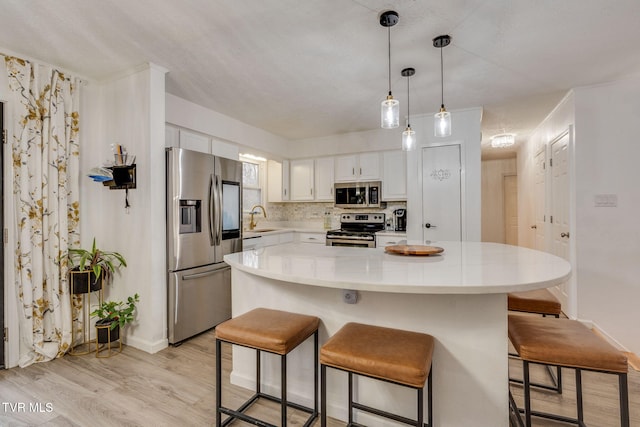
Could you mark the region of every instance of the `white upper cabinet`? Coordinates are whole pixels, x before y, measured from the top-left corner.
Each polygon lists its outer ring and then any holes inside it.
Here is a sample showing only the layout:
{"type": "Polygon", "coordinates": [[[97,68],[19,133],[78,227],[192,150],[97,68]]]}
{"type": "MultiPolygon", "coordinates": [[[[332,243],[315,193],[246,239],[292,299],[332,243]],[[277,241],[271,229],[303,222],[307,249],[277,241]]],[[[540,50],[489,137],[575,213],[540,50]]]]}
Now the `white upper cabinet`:
{"type": "Polygon", "coordinates": [[[210,154],[236,160],[239,158],[239,149],[237,145],[222,141],[210,136],[194,132],[171,125],[165,124],[165,147],[177,147],[210,154]]]}
{"type": "Polygon", "coordinates": [[[382,192],[381,201],[399,201],[407,199],[407,157],[405,151],[398,150],[385,152],[382,154],[383,160],[382,192]]]}
{"type": "Polygon", "coordinates": [[[211,147],[210,138],[207,136],[195,133],[190,132],[183,129],[180,129],[179,135],[180,147],[185,149],[207,153],[211,153],[211,147]]]}
{"type": "Polygon", "coordinates": [[[306,159],[302,160],[290,160],[290,187],[291,193],[290,200],[295,201],[313,201],[315,197],[314,192],[314,159],[306,159]]]}
{"type": "Polygon", "coordinates": [[[179,128],[166,124],[165,127],[165,147],[180,147],[179,134],[179,128]]]}
{"type": "Polygon", "coordinates": [[[285,159],[282,163],[272,160],[267,160],[267,198],[268,202],[278,202],[289,201],[289,161],[285,159]]]}
{"type": "Polygon", "coordinates": [[[359,180],[380,180],[380,154],[376,152],[374,153],[365,153],[335,157],[335,181],[339,182],[359,180]]]}
{"type": "Polygon", "coordinates": [[[315,159],[315,200],[320,201],[333,201],[334,199],[333,195],[334,185],[334,161],[333,157],[326,157],[324,158],[319,158],[315,159]]]}

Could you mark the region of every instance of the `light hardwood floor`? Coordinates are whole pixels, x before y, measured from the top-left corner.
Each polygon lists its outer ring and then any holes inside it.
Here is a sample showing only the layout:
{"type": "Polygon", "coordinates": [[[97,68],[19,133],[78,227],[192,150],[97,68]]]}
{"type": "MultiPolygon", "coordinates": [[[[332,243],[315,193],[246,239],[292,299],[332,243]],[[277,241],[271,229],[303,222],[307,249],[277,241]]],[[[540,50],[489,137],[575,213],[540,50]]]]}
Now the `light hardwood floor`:
{"type": "MultiPolygon", "coordinates": [[[[215,425],[215,394],[214,332],[210,331],[189,340],[179,347],[171,347],[153,355],[128,347],[120,354],[108,359],[97,359],[92,355],[64,357],[51,362],[33,365],[25,369],[17,368],[0,371],[0,426],[7,426],[206,426],[215,425]],[[17,406],[21,402],[25,406],[23,410],[17,406]]],[[[585,415],[588,425],[595,427],[618,426],[617,382],[610,376],[585,373],[583,379],[585,390],[585,415]]],[[[575,403],[574,385],[572,371],[564,370],[565,393],[561,396],[548,392],[534,392],[534,408],[572,415],[575,403]]],[[[224,346],[224,371],[225,402],[230,406],[241,403],[251,393],[229,384],[228,375],[231,365],[229,346],[224,346]]],[[[629,385],[631,412],[631,426],[640,426],[640,373],[630,370],[629,385]]],[[[278,405],[266,401],[253,407],[251,411],[278,425],[278,405]]],[[[290,426],[300,426],[306,418],[306,414],[289,411],[290,426]]],[[[534,426],[566,426],[566,424],[535,420],[534,426]]],[[[520,363],[514,360],[510,362],[513,375],[518,375],[520,363]]],[[[515,399],[521,403],[521,387],[512,386],[515,399]]],[[[328,427],[337,427],[345,424],[331,420],[328,427]]],[[[544,377],[542,369],[535,369],[532,375],[544,377]]]]}

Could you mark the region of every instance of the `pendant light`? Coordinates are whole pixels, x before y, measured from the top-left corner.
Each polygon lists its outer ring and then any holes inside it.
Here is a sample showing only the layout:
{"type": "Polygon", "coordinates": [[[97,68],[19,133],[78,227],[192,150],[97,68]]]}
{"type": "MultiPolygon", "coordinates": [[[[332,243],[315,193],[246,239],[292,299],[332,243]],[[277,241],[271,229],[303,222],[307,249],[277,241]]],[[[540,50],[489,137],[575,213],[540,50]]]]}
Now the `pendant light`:
{"type": "Polygon", "coordinates": [[[441,35],[433,39],[433,46],[440,49],[441,69],[441,106],[439,112],[434,115],[434,129],[436,137],[446,137],[451,135],[451,117],[450,113],[446,111],[444,104],[443,73],[443,63],[442,48],[448,46],[452,38],[448,35],[441,35]]]}
{"type": "Polygon", "coordinates": [[[404,68],[401,73],[403,77],[407,77],[407,125],[406,129],[402,132],[402,151],[411,151],[415,149],[416,142],[415,131],[412,130],[410,124],[410,87],[409,85],[410,77],[415,74],[415,68],[404,68]]]}
{"type": "Polygon", "coordinates": [[[385,129],[391,129],[399,126],[399,102],[393,98],[391,88],[391,67],[390,63],[391,57],[390,28],[396,24],[399,18],[397,12],[393,11],[387,11],[380,14],[379,24],[388,29],[388,71],[389,81],[388,94],[385,100],[381,104],[381,127],[385,129]]]}

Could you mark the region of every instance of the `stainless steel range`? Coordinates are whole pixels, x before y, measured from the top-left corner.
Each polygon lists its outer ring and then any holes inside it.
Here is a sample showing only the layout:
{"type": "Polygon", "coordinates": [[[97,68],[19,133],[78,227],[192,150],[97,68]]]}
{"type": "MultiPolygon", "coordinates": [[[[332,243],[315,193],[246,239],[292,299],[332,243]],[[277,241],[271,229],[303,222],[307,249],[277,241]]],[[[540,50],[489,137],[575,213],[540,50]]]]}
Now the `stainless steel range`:
{"type": "Polygon", "coordinates": [[[326,246],[333,246],[369,247],[371,248],[376,247],[376,243],[375,232],[384,230],[385,224],[385,213],[348,213],[341,215],[341,228],[337,230],[328,230],[326,236],[326,246]]]}

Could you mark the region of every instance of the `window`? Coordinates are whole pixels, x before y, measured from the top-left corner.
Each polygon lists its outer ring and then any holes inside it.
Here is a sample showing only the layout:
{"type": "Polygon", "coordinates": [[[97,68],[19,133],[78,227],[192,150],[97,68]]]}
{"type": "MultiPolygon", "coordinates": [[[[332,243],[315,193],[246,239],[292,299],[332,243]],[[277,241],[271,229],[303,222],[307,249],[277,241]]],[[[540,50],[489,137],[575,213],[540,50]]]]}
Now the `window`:
{"type": "Polygon", "coordinates": [[[257,163],[249,162],[244,161],[243,164],[243,209],[247,214],[254,205],[262,204],[262,190],[260,186],[261,178],[261,165],[257,163]]]}

